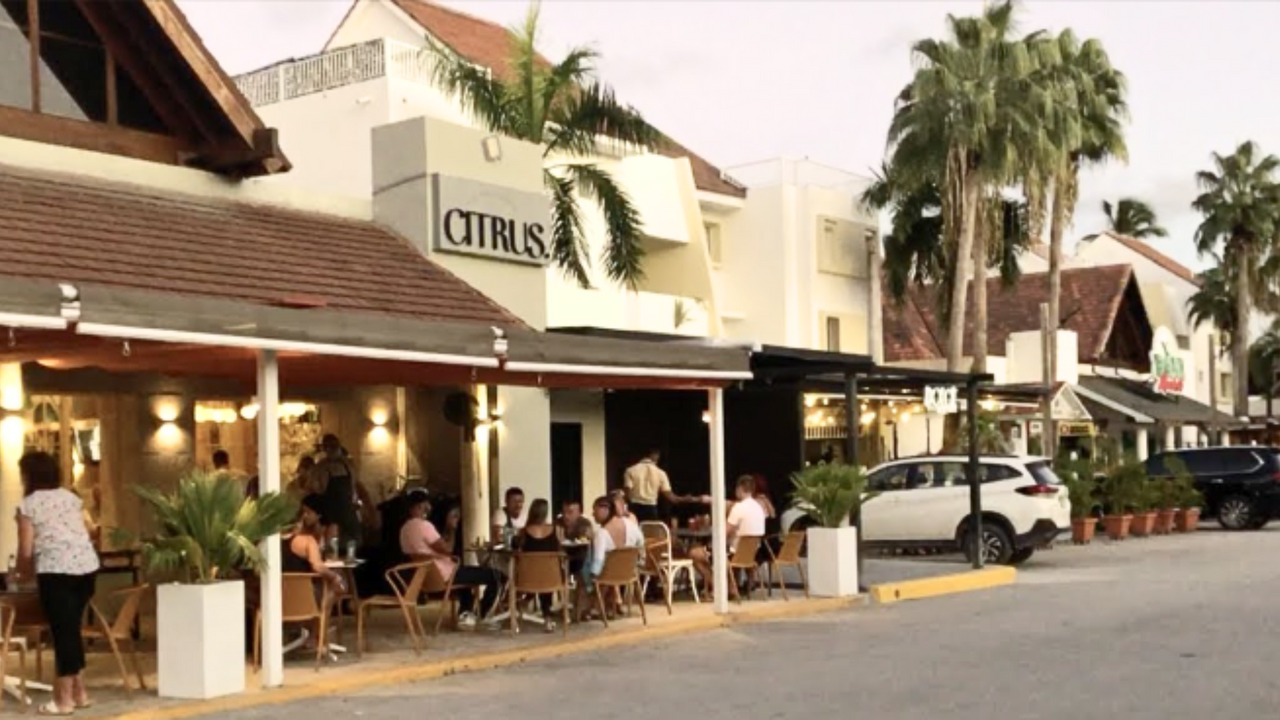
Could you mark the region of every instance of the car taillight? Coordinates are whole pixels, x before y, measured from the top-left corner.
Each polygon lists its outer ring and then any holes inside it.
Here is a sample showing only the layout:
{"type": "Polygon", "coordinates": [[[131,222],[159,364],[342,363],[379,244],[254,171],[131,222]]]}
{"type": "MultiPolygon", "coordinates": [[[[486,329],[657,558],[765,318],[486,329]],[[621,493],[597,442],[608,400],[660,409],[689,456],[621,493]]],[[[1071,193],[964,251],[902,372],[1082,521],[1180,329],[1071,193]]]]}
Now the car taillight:
{"type": "Polygon", "coordinates": [[[1049,496],[1057,494],[1058,488],[1054,486],[1044,485],[1032,485],[1023,487],[1017,488],[1016,492],[1028,496],[1049,496]]]}
{"type": "Polygon", "coordinates": [[[1276,482],[1280,482],[1280,471],[1272,473],[1272,480],[1276,482]]]}

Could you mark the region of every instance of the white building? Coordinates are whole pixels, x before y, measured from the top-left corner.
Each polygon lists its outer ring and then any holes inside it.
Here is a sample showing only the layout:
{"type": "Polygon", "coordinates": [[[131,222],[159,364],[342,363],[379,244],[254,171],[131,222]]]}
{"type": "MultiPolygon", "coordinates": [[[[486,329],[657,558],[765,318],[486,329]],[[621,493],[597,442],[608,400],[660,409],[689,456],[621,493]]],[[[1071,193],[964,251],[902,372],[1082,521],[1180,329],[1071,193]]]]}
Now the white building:
{"type": "MultiPolygon", "coordinates": [[[[443,173],[476,179],[492,170],[457,161],[461,126],[475,125],[457,103],[430,83],[425,34],[493,73],[505,72],[510,33],[501,26],[421,0],[357,0],[320,53],[243,75],[234,79],[265,122],[278,129],[294,171],[271,182],[291,183],[326,193],[373,199],[376,217],[418,241],[419,249],[538,328],[588,328],[720,338],[871,354],[879,310],[878,287],[868,282],[874,263],[866,238],[875,236],[877,219],[859,210],[857,198],[866,180],[805,161],[760,162],[724,173],[693,152],[670,142],[658,153],[624,153],[602,142],[593,161],[619,178],[641,214],[645,235],[645,278],[632,293],[593,270],[591,288],[581,288],[551,267],[532,277],[525,266],[441,252],[423,231],[421,217],[405,228],[386,209],[400,182],[416,176],[406,168],[379,174],[402,157],[423,163],[415,169],[425,178],[443,173]]],[[[535,496],[548,496],[547,476],[589,499],[617,481],[606,474],[603,393],[561,391],[553,393],[505,388],[496,400],[506,429],[498,454],[502,475],[503,486],[519,484],[535,496]],[[562,478],[552,460],[558,442],[581,447],[580,480],[562,478]]],[[[597,212],[584,217],[593,258],[598,256],[605,232],[597,212]]],[[[425,215],[431,202],[428,192],[417,199],[425,215]]]]}

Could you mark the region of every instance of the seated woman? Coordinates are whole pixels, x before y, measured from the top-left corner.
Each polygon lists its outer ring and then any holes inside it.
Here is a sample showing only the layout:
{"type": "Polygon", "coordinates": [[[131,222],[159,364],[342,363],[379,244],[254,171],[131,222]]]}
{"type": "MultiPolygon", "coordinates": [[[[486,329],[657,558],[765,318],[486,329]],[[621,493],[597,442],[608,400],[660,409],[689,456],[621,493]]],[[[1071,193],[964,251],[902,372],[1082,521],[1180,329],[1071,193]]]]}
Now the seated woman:
{"type": "Polygon", "coordinates": [[[596,499],[593,504],[593,515],[598,527],[594,535],[590,555],[583,568],[576,604],[579,623],[583,620],[585,608],[591,607],[588,599],[595,590],[594,579],[602,572],[608,553],[618,548],[629,547],[643,547],[644,539],[638,524],[629,521],[617,514],[616,503],[605,495],[596,499]]]}
{"type": "MultiPolygon", "coordinates": [[[[515,550],[522,552],[542,552],[559,553],[561,549],[560,530],[550,522],[549,502],[543,498],[533,501],[528,514],[526,524],[515,537],[513,543],[515,550]]],[[[552,634],[557,629],[551,609],[553,595],[544,592],[537,597],[544,620],[544,630],[552,634]]]]}
{"type": "MultiPolygon", "coordinates": [[[[300,511],[299,522],[292,532],[282,535],[282,571],[288,573],[315,573],[327,584],[336,596],[345,592],[345,585],[341,575],[325,566],[320,547],[320,541],[324,533],[323,516],[324,500],[320,495],[312,494],[303,498],[300,511]]],[[[318,594],[320,589],[317,585],[318,594]]]]}
{"type": "Polygon", "coordinates": [[[477,619],[470,609],[474,607],[474,588],[484,586],[479,609],[482,617],[488,616],[496,601],[501,585],[506,581],[503,574],[490,568],[458,565],[454,558],[456,532],[461,516],[459,507],[451,506],[445,516],[445,531],[443,536],[427,518],[431,510],[427,492],[419,488],[408,492],[409,516],[400,529],[400,549],[412,561],[432,561],[446,582],[452,577],[452,586],[463,610],[459,615],[459,628],[474,629],[477,619]]]}

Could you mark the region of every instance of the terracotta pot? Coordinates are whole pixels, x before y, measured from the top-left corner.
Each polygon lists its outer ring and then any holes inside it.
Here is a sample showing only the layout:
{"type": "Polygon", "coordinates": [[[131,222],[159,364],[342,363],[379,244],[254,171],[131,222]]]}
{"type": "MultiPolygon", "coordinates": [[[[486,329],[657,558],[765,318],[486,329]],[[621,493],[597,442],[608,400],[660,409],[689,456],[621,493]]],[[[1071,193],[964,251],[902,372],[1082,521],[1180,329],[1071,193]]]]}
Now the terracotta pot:
{"type": "Polygon", "coordinates": [[[1135,537],[1146,537],[1152,534],[1157,520],[1157,513],[1154,512],[1134,513],[1130,529],[1131,534],[1135,537]]]}
{"type": "Polygon", "coordinates": [[[1109,538],[1113,540],[1123,540],[1128,537],[1131,523],[1134,517],[1130,515],[1125,515],[1119,516],[1110,515],[1102,517],[1105,531],[1109,538]]]}
{"type": "Polygon", "coordinates": [[[1095,536],[1097,518],[1091,517],[1077,518],[1072,520],[1072,542],[1077,545],[1082,545],[1089,544],[1095,536]]]}
{"type": "Polygon", "coordinates": [[[1157,535],[1166,535],[1172,533],[1176,519],[1177,511],[1172,509],[1167,509],[1158,511],[1154,532],[1157,535]]]}
{"type": "Polygon", "coordinates": [[[1189,533],[1197,531],[1201,510],[1198,508],[1193,508],[1176,511],[1175,526],[1177,531],[1189,533]]]}

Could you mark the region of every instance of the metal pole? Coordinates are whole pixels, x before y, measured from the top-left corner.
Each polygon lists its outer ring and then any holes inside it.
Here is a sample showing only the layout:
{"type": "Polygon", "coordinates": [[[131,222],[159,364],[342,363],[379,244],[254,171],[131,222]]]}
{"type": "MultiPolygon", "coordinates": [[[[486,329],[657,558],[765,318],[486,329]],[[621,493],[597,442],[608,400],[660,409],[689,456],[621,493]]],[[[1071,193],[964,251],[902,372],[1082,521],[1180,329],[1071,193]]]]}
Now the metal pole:
{"type": "Polygon", "coordinates": [[[970,505],[970,533],[971,549],[974,569],[981,569],[983,565],[982,548],[982,510],[979,471],[978,424],[978,392],[977,381],[971,379],[967,386],[967,409],[969,441],[968,474],[970,505]]]}
{"type": "Polygon", "coordinates": [[[732,581],[727,571],[726,484],[725,478],[724,453],[723,389],[716,388],[708,391],[710,446],[712,513],[712,540],[713,566],[716,577],[714,584],[714,611],[718,614],[728,614],[728,582],[732,581]]]}
{"type": "Polygon", "coordinates": [[[1051,325],[1049,304],[1045,303],[1040,304],[1042,366],[1042,379],[1045,391],[1045,395],[1042,401],[1043,405],[1042,436],[1042,454],[1052,461],[1056,456],[1056,447],[1057,435],[1053,426],[1052,411],[1052,390],[1055,380],[1051,374],[1051,370],[1055,365],[1049,356],[1052,345],[1050,338],[1051,333],[1056,332],[1056,327],[1051,325]]]}
{"type": "MultiPolygon", "coordinates": [[[[858,444],[860,429],[860,420],[857,377],[850,373],[846,378],[845,392],[847,433],[845,455],[846,463],[852,467],[860,466],[858,444]]],[[[856,538],[856,556],[857,576],[860,592],[868,592],[867,588],[863,585],[863,559],[861,511],[860,505],[851,520],[855,528],[856,538]]]]}
{"type": "MultiPolygon", "coordinates": [[[[280,471],[279,394],[278,362],[275,351],[260,350],[257,359],[257,396],[260,409],[257,418],[259,475],[259,487],[262,494],[281,491],[280,471]]],[[[261,549],[266,562],[266,569],[261,578],[262,640],[262,685],[267,688],[283,685],[282,565],[280,535],[271,535],[264,540],[261,549]]]]}

